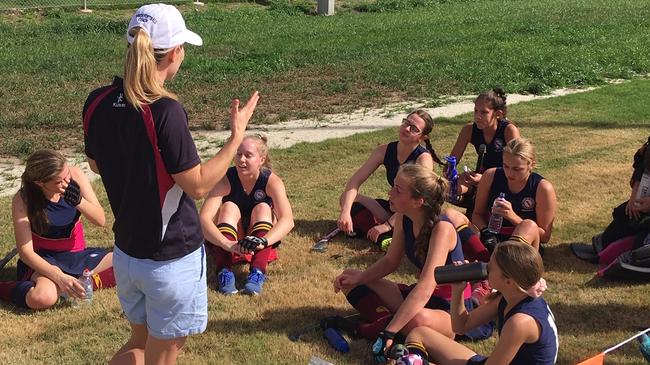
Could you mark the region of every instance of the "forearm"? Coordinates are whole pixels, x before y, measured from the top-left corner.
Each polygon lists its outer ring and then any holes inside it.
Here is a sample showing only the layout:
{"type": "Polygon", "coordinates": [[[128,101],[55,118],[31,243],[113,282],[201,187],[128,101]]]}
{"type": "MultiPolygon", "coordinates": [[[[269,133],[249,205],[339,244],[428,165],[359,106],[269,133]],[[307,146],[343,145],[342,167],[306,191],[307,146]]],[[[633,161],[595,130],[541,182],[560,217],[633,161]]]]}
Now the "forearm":
{"type": "Polygon", "coordinates": [[[416,286],[409,294],[401,305],[391,321],[386,327],[386,330],[392,332],[396,333],[400,331],[416,316],[418,312],[422,310],[431,296],[432,291],[425,290],[416,286]]]}
{"type": "Polygon", "coordinates": [[[26,247],[18,248],[19,257],[23,262],[37,273],[57,282],[57,277],[63,272],[56,266],[52,265],[46,261],[31,249],[26,247]]]}
{"type": "Polygon", "coordinates": [[[278,242],[286,236],[294,227],[294,223],[293,219],[284,219],[280,218],[269,232],[265,236],[269,244],[272,245],[278,242]]]}
{"type": "Polygon", "coordinates": [[[341,213],[350,213],[353,204],[356,197],[358,193],[358,188],[354,187],[350,187],[346,186],[346,190],[341,194],[340,199],[340,203],[341,213]]]}
{"type": "Polygon", "coordinates": [[[463,292],[454,290],[452,293],[451,307],[450,312],[453,333],[461,334],[467,332],[466,325],[469,315],[464,303],[463,296],[463,292]]]}
{"type": "Polygon", "coordinates": [[[92,224],[103,227],[106,223],[105,213],[102,207],[94,204],[84,198],[82,198],[80,203],[76,208],[82,213],[85,218],[89,220],[92,224]]]}

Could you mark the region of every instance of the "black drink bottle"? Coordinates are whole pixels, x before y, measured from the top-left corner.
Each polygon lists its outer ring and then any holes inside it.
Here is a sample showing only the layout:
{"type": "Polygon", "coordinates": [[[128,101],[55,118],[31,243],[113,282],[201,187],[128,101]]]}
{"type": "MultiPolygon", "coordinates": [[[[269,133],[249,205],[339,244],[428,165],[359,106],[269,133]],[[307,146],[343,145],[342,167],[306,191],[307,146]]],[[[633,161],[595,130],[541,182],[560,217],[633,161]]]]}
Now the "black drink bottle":
{"type": "Polygon", "coordinates": [[[479,281],[487,279],[488,273],[488,264],[484,262],[474,262],[460,265],[448,265],[436,267],[434,273],[435,279],[437,284],[442,284],[466,281],[471,282],[479,281]]]}

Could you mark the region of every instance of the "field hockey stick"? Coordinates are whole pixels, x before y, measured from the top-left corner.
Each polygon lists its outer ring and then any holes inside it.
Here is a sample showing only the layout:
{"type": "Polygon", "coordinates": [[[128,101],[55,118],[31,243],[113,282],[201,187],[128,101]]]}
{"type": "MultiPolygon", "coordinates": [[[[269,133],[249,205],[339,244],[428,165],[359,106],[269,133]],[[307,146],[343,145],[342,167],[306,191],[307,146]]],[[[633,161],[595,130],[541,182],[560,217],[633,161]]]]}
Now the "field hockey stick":
{"type": "Polygon", "coordinates": [[[482,167],[483,163],[484,156],[486,152],[486,146],[485,144],[481,144],[479,147],[477,162],[475,170],[475,172],[480,172],[482,167]]]}
{"type": "Polygon", "coordinates": [[[332,231],[326,235],[324,236],[312,246],[311,251],[320,252],[324,252],[327,250],[328,242],[339,233],[342,231],[338,228],[337,228],[332,231]]]}
{"type": "MultiPolygon", "coordinates": [[[[305,327],[293,332],[288,334],[288,338],[293,342],[299,341],[302,336],[312,331],[319,329],[323,329],[322,325],[320,320],[318,323],[305,327]]],[[[361,315],[359,313],[355,313],[341,318],[344,320],[350,320],[355,319],[361,315]]]]}
{"type": "Polygon", "coordinates": [[[4,256],[0,261],[0,269],[2,269],[17,253],[17,248],[14,248],[4,256]]]}

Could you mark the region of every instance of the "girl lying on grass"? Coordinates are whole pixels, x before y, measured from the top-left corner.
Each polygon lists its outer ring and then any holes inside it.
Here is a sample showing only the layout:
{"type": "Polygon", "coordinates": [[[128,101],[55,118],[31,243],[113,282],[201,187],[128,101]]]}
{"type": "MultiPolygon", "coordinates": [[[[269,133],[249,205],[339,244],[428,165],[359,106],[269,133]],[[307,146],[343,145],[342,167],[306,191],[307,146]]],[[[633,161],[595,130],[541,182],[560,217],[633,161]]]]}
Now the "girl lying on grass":
{"type": "MultiPolygon", "coordinates": [[[[376,339],[372,348],[374,358],[379,363],[386,360],[386,352],[397,333],[408,334],[413,328],[425,326],[450,338],[454,337],[449,314],[451,289],[449,285],[436,285],[433,271],[436,267],[464,259],[460,242],[454,228],[441,213],[441,208],[445,201],[448,183],[437,175],[428,167],[416,164],[406,164],[401,167],[394,181],[394,185],[389,194],[389,203],[392,210],[396,212],[393,241],[385,255],[364,271],[347,269],[334,279],[333,285],[336,292],[342,291],[352,306],[357,309],[365,322],[358,327],[358,335],[370,339],[376,339]],[[417,283],[409,286],[388,281],[385,277],[397,269],[404,254],[420,271],[417,283]]],[[[465,290],[464,298],[469,299],[469,290],[465,290]]],[[[466,304],[471,308],[471,301],[466,304]]]]}
{"type": "Polygon", "coordinates": [[[46,309],[57,303],[59,296],[64,294],[77,298],[85,298],[84,288],[77,279],[86,268],[94,270],[94,289],[113,287],[115,283],[112,266],[112,254],[105,249],[86,247],[81,216],[97,226],[105,226],[105,214],[86,176],[78,167],[67,164],[65,158],[58,152],[51,150],[39,150],[28,157],[25,170],[21,177],[22,185],[12,201],[12,215],[17,249],[20,256],[17,266],[17,281],[0,282],[0,299],[24,308],[46,309]]]}
{"type": "Polygon", "coordinates": [[[250,262],[250,273],[244,286],[243,293],[253,295],[260,294],[266,278],[266,269],[269,262],[277,259],[276,247],[280,244],[280,240],[290,232],[294,225],[292,209],[288,199],[283,181],[271,171],[271,164],[266,137],[259,135],[249,135],[244,138],[237,151],[234,161],[235,166],[229,168],[224,178],[216,184],[204,202],[200,214],[202,229],[206,240],[210,242],[218,274],[218,292],[228,295],[237,293],[232,267],[235,262],[244,261],[250,262]]]}
{"type": "Polygon", "coordinates": [[[544,271],[541,256],[532,246],[516,241],[501,242],[496,248],[489,263],[489,274],[488,279],[492,287],[498,290],[497,296],[486,304],[470,312],[466,310],[462,297],[466,282],[452,284],[451,320],[453,330],[457,333],[462,333],[476,326],[497,319],[499,339],[489,358],[478,354],[461,344],[453,341],[444,333],[440,333],[428,327],[419,327],[411,331],[406,341],[408,353],[400,359],[399,364],[411,365],[432,363],[450,365],[508,364],[515,365],[550,365],[556,363],[559,345],[557,330],[552,312],[541,295],[545,288],[540,280],[544,271]]]}

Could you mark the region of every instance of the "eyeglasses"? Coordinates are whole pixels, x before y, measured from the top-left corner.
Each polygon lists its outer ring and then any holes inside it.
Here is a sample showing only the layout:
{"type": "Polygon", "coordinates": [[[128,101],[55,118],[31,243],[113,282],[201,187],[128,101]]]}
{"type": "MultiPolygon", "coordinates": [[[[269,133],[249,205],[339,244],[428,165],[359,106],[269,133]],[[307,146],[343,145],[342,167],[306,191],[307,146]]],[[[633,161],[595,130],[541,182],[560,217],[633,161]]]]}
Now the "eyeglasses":
{"type": "Polygon", "coordinates": [[[402,121],[401,126],[405,128],[410,134],[415,135],[422,133],[422,131],[410,121],[406,118],[405,117],[402,121]]]}

